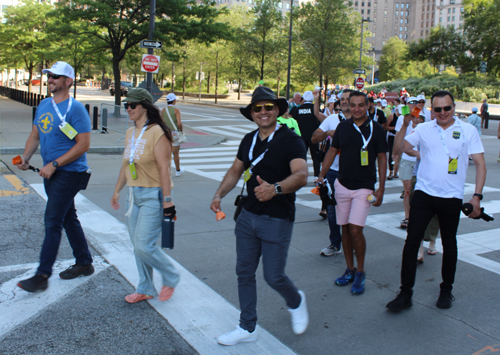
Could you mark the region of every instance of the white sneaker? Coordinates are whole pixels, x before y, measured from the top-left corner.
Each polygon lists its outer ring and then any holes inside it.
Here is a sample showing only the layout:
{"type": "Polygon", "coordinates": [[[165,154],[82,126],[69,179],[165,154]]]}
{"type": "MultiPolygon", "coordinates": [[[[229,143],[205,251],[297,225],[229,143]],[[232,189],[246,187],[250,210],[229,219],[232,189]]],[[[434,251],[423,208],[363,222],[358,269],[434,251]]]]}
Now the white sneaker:
{"type": "Polygon", "coordinates": [[[301,302],[298,308],[294,309],[289,309],[291,316],[293,332],[298,335],[303,333],[307,330],[309,320],[305,294],[303,291],[299,290],[299,293],[301,297],[301,302]]]}
{"type": "Polygon", "coordinates": [[[218,343],[224,345],[228,346],[235,345],[241,342],[252,342],[258,340],[258,334],[256,328],[251,334],[249,331],[245,330],[239,326],[233,331],[222,335],[217,338],[218,343]]]}
{"type": "Polygon", "coordinates": [[[181,166],[179,171],[176,170],[175,175],[176,177],[180,176],[185,172],[185,168],[181,166]]]}
{"type": "Polygon", "coordinates": [[[329,246],[321,250],[320,255],[325,256],[330,256],[341,253],[341,251],[340,249],[335,247],[332,245],[329,246]]]}

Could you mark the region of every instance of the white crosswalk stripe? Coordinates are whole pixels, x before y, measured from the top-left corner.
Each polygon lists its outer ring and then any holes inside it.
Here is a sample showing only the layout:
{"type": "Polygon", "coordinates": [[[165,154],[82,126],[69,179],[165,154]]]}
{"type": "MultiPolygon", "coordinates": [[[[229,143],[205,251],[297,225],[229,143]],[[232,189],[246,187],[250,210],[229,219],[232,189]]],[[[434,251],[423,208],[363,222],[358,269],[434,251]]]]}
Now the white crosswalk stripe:
{"type": "MultiPolygon", "coordinates": [[[[182,166],[189,172],[217,181],[221,181],[234,160],[241,140],[230,140],[216,146],[205,148],[187,149],[180,152],[182,166]]],[[[500,263],[486,258],[480,255],[500,249],[500,239],[496,236],[500,235],[500,229],[494,229],[479,232],[457,235],[459,250],[459,259],[490,271],[500,274],[500,263]]],[[[366,226],[397,237],[402,239],[406,239],[406,230],[399,228],[400,222],[404,217],[403,204],[400,196],[403,189],[402,181],[398,179],[386,181],[386,192],[384,196],[383,206],[397,204],[398,212],[386,212],[378,213],[378,208],[373,208],[367,220],[366,226]]],[[[296,204],[315,209],[319,211],[321,207],[321,202],[317,196],[311,193],[313,185],[309,184],[297,191],[296,204]]],[[[220,135],[233,136],[244,134],[236,133],[246,128],[250,131],[255,127],[250,125],[228,126],[196,127],[202,130],[211,131],[220,135]]],[[[495,214],[497,218],[500,213],[500,200],[496,199],[482,202],[482,206],[488,214],[495,214]]],[[[464,202],[474,193],[474,184],[466,183],[464,192],[464,202]]],[[[491,193],[500,192],[500,189],[491,187],[485,186],[482,193],[491,193]]],[[[312,162],[308,158],[309,182],[313,182],[312,169],[312,162]]],[[[437,251],[442,252],[442,246],[436,242],[437,251]]],[[[238,186],[242,187],[243,181],[239,180],[238,186]]],[[[481,221],[474,221],[474,223],[486,223],[481,221]]],[[[460,218],[468,218],[462,214],[460,218]]]]}

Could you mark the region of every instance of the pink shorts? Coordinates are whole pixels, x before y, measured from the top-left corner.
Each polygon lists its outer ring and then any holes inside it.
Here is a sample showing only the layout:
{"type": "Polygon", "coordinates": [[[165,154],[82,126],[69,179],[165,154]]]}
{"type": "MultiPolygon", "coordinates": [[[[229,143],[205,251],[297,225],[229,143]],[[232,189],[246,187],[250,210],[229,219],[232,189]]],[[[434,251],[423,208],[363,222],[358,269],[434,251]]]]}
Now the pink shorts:
{"type": "Polygon", "coordinates": [[[373,190],[363,188],[356,190],[350,190],[346,188],[336,179],[334,184],[335,190],[335,198],[337,203],[336,208],[336,217],[338,225],[344,225],[351,224],[364,227],[368,216],[371,205],[367,200],[367,196],[373,193],[373,190]]]}

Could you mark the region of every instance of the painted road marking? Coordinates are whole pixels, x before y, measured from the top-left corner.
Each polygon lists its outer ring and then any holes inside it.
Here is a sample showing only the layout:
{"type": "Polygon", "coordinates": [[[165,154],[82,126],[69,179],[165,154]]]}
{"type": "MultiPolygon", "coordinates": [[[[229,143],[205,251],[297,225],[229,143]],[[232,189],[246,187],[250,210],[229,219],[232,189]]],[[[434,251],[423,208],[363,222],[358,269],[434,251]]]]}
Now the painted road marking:
{"type": "MultiPolygon", "coordinates": [[[[0,339],[17,326],[35,315],[48,306],[64,297],[99,273],[110,266],[100,256],[96,256],[93,263],[95,270],[94,274],[87,277],[80,277],[73,280],[64,280],[56,277],[58,273],[66,269],[74,263],[74,259],[61,261],[57,261],[54,266],[54,277],[50,278],[49,282],[49,286],[46,291],[34,293],[29,293],[19,288],[16,284],[21,280],[33,276],[39,264],[25,264],[2,267],[2,271],[29,270],[24,273],[16,277],[1,284],[0,289],[0,329],[0,339]]],[[[42,189],[44,185],[40,185],[42,189]]]]}
{"type": "MultiPolygon", "coordinates": [[[[173,297],[167,302],[160,302],[154,299],[148,301],[176,330],[182,337],[202,355],[211,354],[215,355],[234,354],[250,355],[261,354],[276,354],[285,355],[296,354],[264,329],[259,327],[259,341],[245,344],[237,347],[227,347],[219,345],[216,341],[216,337],[226,332],[234,330],[239,318],[239,311],[222,297],[170,257],[170,259],[181,274],[181,280],[173,297]]],[[[139,279],[137,269],[134,260],[133,248],[131,244],[127,226],[94,204],[82,195],[78,194],[75,199],[76,206],[81,224],[89,241],[111,265],[115,266],[120,273],[136,288],[139,279]]],[[[46,200],[46,195],[42,184],[32,184],[33,189],[46,200]]],[[[154,273],[157,290],[161,288],[161,278],[159,273],[154,273]]]]}
{"type": "Polygon", "coordinates": [[[14,187],[15,191],[7,190],[0,190],[0,196],[13,196],[32,193],[32,192],[30,188],[25,186],[23,182],[15,175],[11,174],[6,174],[8,175],[2,175],[0,176],[4,178],[14,187]]]}

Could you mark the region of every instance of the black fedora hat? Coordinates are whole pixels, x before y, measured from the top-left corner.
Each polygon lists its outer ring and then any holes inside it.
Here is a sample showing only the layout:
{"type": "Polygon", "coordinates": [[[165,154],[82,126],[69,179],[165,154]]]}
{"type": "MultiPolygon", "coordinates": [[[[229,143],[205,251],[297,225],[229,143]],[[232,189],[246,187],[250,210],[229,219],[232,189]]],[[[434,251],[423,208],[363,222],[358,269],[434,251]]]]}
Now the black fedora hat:
{"type": "Polygon", "coordinates": [[[261,101],[271,101],[275,102],[279,109],[279,113],[278,116],[281,116],[287,112],[288,106],[288,102],[283,98],[278,98],[270,88],[262,86],[255,88],[253,93],[251,102],[248,106],[240,108],[240,111],[242,115],[251,121],[253,121],[251,114],[251,108],[256,102],[261,101]]]}

